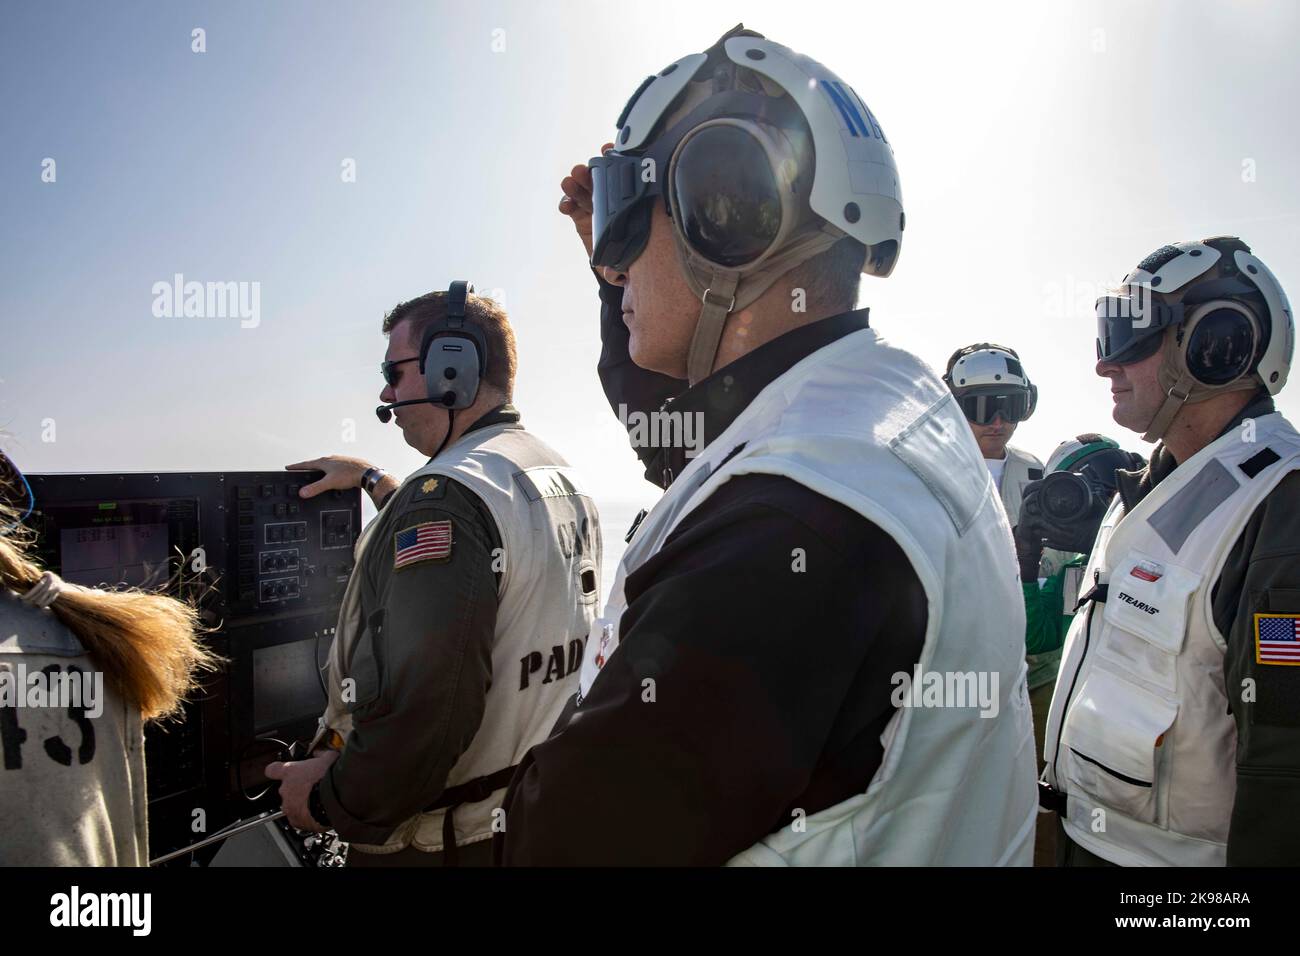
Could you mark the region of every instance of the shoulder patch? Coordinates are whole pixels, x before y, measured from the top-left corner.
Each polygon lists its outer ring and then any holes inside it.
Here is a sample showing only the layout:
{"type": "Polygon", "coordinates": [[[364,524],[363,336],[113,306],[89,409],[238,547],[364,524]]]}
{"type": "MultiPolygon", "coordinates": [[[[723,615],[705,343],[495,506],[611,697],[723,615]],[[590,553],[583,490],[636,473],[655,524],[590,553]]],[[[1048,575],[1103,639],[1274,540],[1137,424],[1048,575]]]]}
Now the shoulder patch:
{"type": "Polygon", "coordinates": [[[1255,613],[1254,620],[1256,663],[1280,665],[1300,665],[1300,614],[1255,613]]]}
{"type": "Polygon", "coordinates": [[[451,555],[453,543],[453,529],[451,519],[421,523],[397,532],[394,537],[394,570],[424,561],[446,561],[451,555]]]}
{"type": "Polygon", "coordinates": [[[1265,468],[1280,460],[1280,456],[1272,449],[1267,447],[1248,459],[1238,464],[1238,466],[1248,478],[1253,479],[1265,468]]]}

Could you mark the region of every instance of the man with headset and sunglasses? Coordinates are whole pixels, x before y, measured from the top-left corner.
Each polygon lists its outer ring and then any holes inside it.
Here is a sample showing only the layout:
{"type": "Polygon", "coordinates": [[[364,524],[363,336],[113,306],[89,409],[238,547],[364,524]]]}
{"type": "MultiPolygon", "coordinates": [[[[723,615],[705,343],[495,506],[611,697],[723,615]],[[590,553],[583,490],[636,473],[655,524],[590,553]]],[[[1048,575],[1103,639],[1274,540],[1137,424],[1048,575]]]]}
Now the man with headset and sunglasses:
{"type": "Polygon", "coordinates": [[[589,637],[573,715],[526,757],[508,792],[498,858],[506,864],[715,864],[1029,863],[1034,821],[1032,734],[1024,688],[1023,617],[1009,527],[985,480],[971,479],[981,457],[951,395],[923,361],[882,341],[855,305],[860,272],[888,276],[898,255],[904,221],[893,155],[878,122],[850,87],[823,65],[739,27],[704,53],[688,55],[644,82],[622,113],[614,147],[564,179],[561,211],[571,216],[603,281],[601,378],[613,408],[697,418],[705,444],[692,458],[679,443],[636,449],[665,496],[634,525],[606,610],[589,637]],[[920,676],[982,672],[996,690],[984,714],[972,700],[941,707],[907,706],[903,685],[920,676]],[[990,600],[1006,607],[1003,616],[983,613],[990,600]]]}
{"type": "Polygon", "coordinates": [[[1220,237],[1162,246],[1125,277],[1119,292],[1098,299],[1097,373],[1111,381],[1114,421],[1159,443],[1142,471],[1117,471],[1118,494],[1104,516],[1085,572],[1080,607],[1070,627],[1047,728],[1041,803],[1058,814],[1058,862],[1067,865],[1294,865],[1300,862],[1300,827],[1294,809],[1300,797],[1300,433],[1275,409],[1272,398],[1286,383],[1294,351],[1294,321],[1287,299],[1275,276],[1240,238],[1220,237]]]}
{"type": "Polygon", "coordinates": [[[315,742],[326,749],[306,761],[269,766],[267,776],[281,780],[281,799],[291,823],[306,830],[336,829],[350,843],[349,866],[488,865],[503,791],[523,753],[551,729],[574,688],[582,647],[599,601],[600,533],[595,507],[564,460],[524,428],[511,402],[516,364],[514,336],[503,309],[458,281],[445,293],[431,293],[397,306],[383,321],[389,338],[378,418],[396,421],[407,443],[430,460],[400,483],[362,460],[332,456],[288,467],[324,470],[325,477],[301,489],[305,498],[333,489],[364,487],[380,511],[359,539],[329,660],[329,703],[315,742]]]}

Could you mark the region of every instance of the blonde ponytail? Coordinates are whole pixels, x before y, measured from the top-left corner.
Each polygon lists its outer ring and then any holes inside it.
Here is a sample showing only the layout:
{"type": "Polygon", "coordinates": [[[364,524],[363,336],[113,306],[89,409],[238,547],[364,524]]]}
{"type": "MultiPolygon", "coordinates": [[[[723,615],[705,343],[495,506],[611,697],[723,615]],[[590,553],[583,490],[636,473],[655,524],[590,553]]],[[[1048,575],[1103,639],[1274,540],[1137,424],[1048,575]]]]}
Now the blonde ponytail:
{"type": "MultiPolygon", "coordinates": [[[[109,590],[85,588],[64,583],[50,611],[79,638],[95,665],[103,671],[106,681],[140,710],[145,720],[159,720],[176,715],[185,697],[197,687],[198,674],[214,669],[218,659],[196,638],[202,629],[194,606],[177,599],[133,589],[109,590]]],[[[6,505],[0,503],[0,526],[13,525],[12,529],[0,537],[0,586],[23,595],[40,582],[44,571],[30,555],[35,538],[29,530],[16,523],[17,515],[6,505]]]]}

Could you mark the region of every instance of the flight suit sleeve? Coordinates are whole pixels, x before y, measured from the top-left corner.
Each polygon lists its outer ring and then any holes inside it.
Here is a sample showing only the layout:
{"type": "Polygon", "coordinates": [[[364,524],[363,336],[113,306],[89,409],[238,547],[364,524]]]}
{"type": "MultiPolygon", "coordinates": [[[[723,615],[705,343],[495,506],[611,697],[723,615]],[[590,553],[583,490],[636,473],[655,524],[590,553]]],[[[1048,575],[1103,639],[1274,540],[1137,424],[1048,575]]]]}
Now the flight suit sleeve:
{"type": "Polygon", "coordinates": [[[1300,804],[1300,664],[1259,660],[1256,630],[1264,615],[1279,615],[1274,621],[1300,618],[1300,474],[1297,470],[1284,479],[1259,506],[1228,558],[1214,596],[1215,621],[1226,638],[1225,689],[1237,730],[1236,791],[1227,844],[1228,865],[1295,865],[1300,863],[1300,819],[1294,811],[1300,804]]]}
{"type": "MultiPolygon", "coordinates": [[[[660,410],[665,401],[682,393],[689,386],[686,381],[641,368],[634,363],[629,354],[629,333],[622,317],[622,288],[606,282],[596,275],[600,288],[602,349],[598,364],[598,375],[611,407],[618,415],[621,405],[624,409],[623,420],[635,412],[648,413],[660,410]]],[[[635,447],[636,453],[646,467],[648,480],[658,483],[658,476],[651,473],[654,469],[653,461],[660,449],[651,446],[635,447]]]]}
{"type": "Polygon", "coordinates": [[[1026,615],[1026,653],[1039,654],[1056,650],[1064,644],[1064,630],[1062,626],[1063,606],[1063,580],[1066,572],[1064,568],[1045,580],[1041,589],[1036,581],[1022,583],[1026,615]]]}
{"type": "Polygon", "coordinates": [[[341,754],[321,784],[321,797],[332,826],[349,842],[383,843],[396,827],[435,801],[444,790],[449,772],[479,730],[491,677],[491,655],[497,610],[497,579],[493,569],[493,550],[501,538],[490,516],[475,496],[459,484],[441,477],[413,484],[387,506],[397,508],[384,529],[385,539],[371,541],[359,572],[367,574],[363,587],[364,628],[353,655],[349,675],[355,679],[355,700],[351,705],[353,726],[341,754]]]}

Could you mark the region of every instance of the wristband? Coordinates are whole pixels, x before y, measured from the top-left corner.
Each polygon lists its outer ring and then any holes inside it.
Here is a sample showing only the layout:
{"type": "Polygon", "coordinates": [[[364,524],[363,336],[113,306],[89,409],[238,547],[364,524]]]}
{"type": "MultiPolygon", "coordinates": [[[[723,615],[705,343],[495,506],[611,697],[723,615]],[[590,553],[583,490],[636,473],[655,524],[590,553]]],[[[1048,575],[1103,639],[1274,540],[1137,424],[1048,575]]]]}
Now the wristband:
{"type": "Polygon", "coordinates": [[[374,489],[378,483],[386,474],[384,470],[376,466],[370,466],[363,474],[361,478],[361,486],[367,494],[372,494],[374,489]]]}

